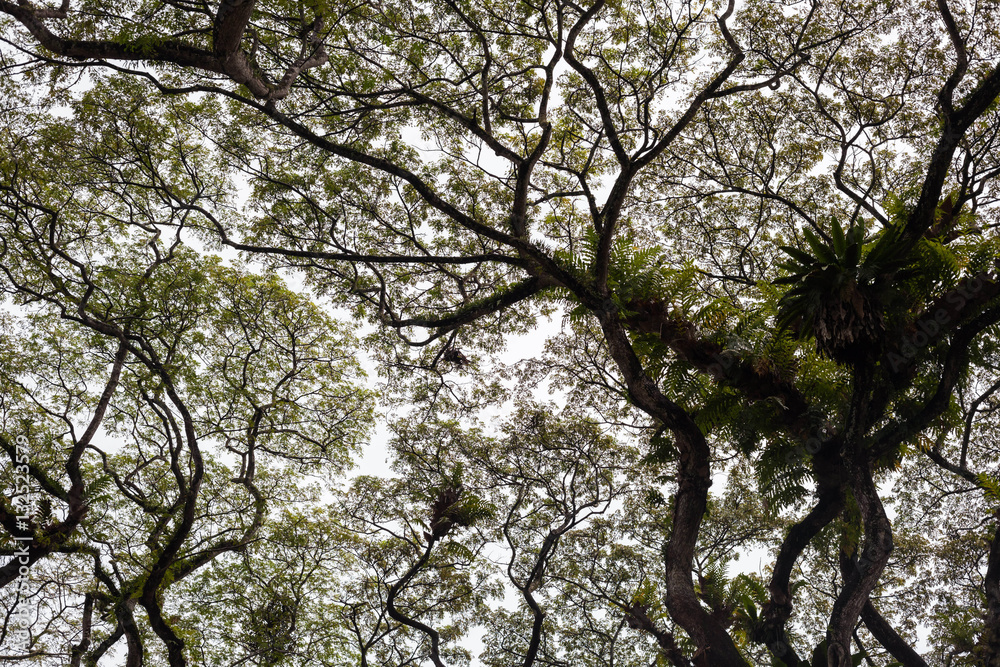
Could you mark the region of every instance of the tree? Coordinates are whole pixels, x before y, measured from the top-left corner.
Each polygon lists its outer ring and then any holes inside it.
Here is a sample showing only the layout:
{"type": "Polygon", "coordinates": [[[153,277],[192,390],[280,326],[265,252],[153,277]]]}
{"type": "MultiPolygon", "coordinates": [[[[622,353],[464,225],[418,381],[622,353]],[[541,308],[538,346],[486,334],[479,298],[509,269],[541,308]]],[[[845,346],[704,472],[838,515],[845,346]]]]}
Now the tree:
{"type": "MultiPolygon", "coordinates": [[[[95,404],[88,437],[70,439],[32,479],[65,506],[65,517],[31,541],[37,557],[109,541],[87,533],[82,454],[108,419],[167,424],[163,463],[186,451],[194,468],[174,474],[176,504],[149,504],[122,480],[108,503],[148,512],[152,564],[121,580],[108,601],[136,665],[144,639],[133,612],[138,599],[172,666],[236,641],[252,662],[451,664],[467,660],[458,638],[479,619],[490,629],[483,660],[489,664],[601,664],[653,658],[676,665],[926,664],[915,649],[913,618],[930,632],[929,660],[946,664],[1000,665],[1000,488],[995,427],[1000,296],[995,188],[1000,80],[996,7],[977,3],[715,3],[560,2],[504,4],[438,0],[416,3],[164,2],[109,8],[65,1],[58,10],[2,0],[6,154],[2,161],[4,289],[16,302],[72,324],[111,366],[105,394],[123,393],[137,404],[108,414],[110,400],[86,398],[66,382],[10,380],[30,395],[66,396],[63,423],[95,404]],[[241,560],[219,555],[191,604],[211,610],[214,584],[243,571],[267,579],[264,608],[234,604],[217,622],[217,643],[205,644],[163,616],[159,596],[192,565],[177,554],[198,520],[200,464],[194,417],[175,385],[183,374],[201,406],[245,401],[205,416],[206,432],[223,439],[229,417],[240,423],[238,483],[253,497],[257,429],[272,408],[275,436],[299,421],[292,406],[331,389],[323,375],[311,377],[318,389],[268,402],[226,375],[228,355],[257,357],[243,318],[234,334],[247,338],[205,354],[223,369],[207,378],[170,357],[228,340],[221,323],[199,338],[191,321],[253,306],[263,280],[204,266],[197,247],[235,249],[273,269],[297,269],[309,288],[379,327],[370,344],[388,377],[386,398],[415,411],[397,424],[398,480],[358,479],[337,516],[318,522],[343,538],[323,543],[319,528],[292,536],[270,529],[260,545],[283,544],[323,581],[279,577],[276,557],[250,548],[264,515],[223,550],[247,549],[241,560]],[[493,361],[506,336],[533,331],[553,313],[568,318],[546,356],[520,369],[516,424],[478,431],[476,415],[511,396],[493,361]],[[340,621],[319,643],[294,643],[298,604],[325,595],[340,621]],[[771,548],[767,579],[725,574],[738,535],[771,548]],[[575,408],[556,416],[528,399],[532,387],[548,382],[572,395],[575,408]],[[203,281],[240,284],[250,293],[215,311],[195,287],[203,281]],[[486,611],[499,577],[519,595],[519,608],[486,611]],[[359,579],[325,570],[326,548],[357,565],[359,579]],[[621,471],[606,459],[635,437],[648,455],[620,452],[621,471]],[[505,573],[488,568],[493,544],[503,545],[505,573]],[[708,492],[718,476],[728,479],[722,496],[708,492]],[[170,419],[191,413],[185,434],[170,419]]],[[[343,405],[320,400],[314,425],[268,449],[277,461],[324,462],[343,436],[324,430],[343,405]]],[[[278,343],[269,370],[278,392],[300,346],[278,343]]],[[[88,651],[87,608],[76,656],[88,651]]]]}

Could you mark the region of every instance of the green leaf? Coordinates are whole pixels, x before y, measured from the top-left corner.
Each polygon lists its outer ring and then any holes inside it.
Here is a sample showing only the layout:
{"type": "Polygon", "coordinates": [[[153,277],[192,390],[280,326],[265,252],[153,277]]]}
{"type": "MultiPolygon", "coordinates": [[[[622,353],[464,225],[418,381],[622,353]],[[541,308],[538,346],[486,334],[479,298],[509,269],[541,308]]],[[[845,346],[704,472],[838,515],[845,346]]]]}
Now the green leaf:
{"type": "Polygon", "coordinates": [[[824,243],[810,228],[804,227],[802,231],[805,238],[820,263],[831,265],[838,264],[838,258],[831,248],[824,243]]]}
{"type": "Polygon", "coordinates": [[[846,254],[847,244],[843,229],[837,217],[833,215],[832,220],[832,228],[831,235],[833,243],[833,247],[834,251],[838,257],[844,257],[846,254]]]}
{"type": "Polygon", "coordinates": [[[791,246],[783,245],[778,248],[799,262],[805,267],[808,267],[816,263],[816,258],[809,254],[797,248],[791,246]]]}

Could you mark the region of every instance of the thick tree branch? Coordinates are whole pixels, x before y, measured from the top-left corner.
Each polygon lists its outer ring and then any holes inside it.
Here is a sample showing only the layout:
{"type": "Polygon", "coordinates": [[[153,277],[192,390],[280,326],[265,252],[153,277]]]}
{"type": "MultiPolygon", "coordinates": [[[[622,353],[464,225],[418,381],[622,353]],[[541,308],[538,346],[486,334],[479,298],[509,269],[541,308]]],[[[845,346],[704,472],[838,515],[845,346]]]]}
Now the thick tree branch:
{"type": "Polygon", "coordinates": [[[791,526],[782,543],[775,561],[768,587],[770,598],[762,613],[760,626],[754,632],[754,640],[767,646],[773,655],[789,665],[797,665],[801,661],[791,644],[785,628],[793,609],[791,587],[791,575],[795,564],[813,538],[839,515],[844,506],[846,473],[840,452],[841,442],[839,438],[832,438],[821,445],[819,450],[813,455],[812,466],[817,485],[817,503],[802,520],[791,526]]]}
{"type": "Polygon", "coordinates": [[[635,603],[625,607],[626,621],[629,627],[644,631],[655,639],[660,649],[674,667],[692,667],[692,662],[680,649],[675,640],[673,634],[660,628],[649,618],[647,606],[639,603],[635,603]]]}
{"type": "Polygon", "coordinates": [[[870,437],[869,460],[877,460],[893,449],[923,430],[948,407],[955,386],[961,377],[966,365],[968,349],[973,340],[984,330],[1000,322],[1000,306],[993,306],[973,318],[954,332],[941,371],[939,383],[935,392],[915,414],[906,418],[894,420],[870,437]]]}
{"type": "Polygon", "coordinates": [[[247,88],[254,97],[265,100],[271,104],[288,96],[294,82],[303,71],[326,64],[328,58],[319,34],[323,26],[322,18],[317,18],[306,31],[302,53],[288,65],[281,79],[276,83],[271,83],[263,73],[259,72],[241,46],[255,4],[254,0],[223,0],[214,19],[212,29],[213,42],[211,51],[176,40],[155,38],[132,43],[107,40],[79,40],[61,38],[46,27],[41,18],[62,17],[58,14],[0,0],[0,11],[9,15],[22,24],[43,47],[60,56],[76,60],[166,63],[224,75],[247,88]]]}
{"type": "Polygon", "coordinates": [[[697,645],[704,664],[725,667],[746,667],[747,663],[724,627],[703,608],[694,590],[692,568],[696,544],[707,506],[708,490],[711,483],[710,450],[700,429],[691,417],[678,405],[666,398],[646,373],[634,351],[617,314],[604,311],[598,314],[609,352],[623,376],[630,396],[637,406],[672,431],[679,455],[678,486],[675,496],[672,529],[665,551],[667,607],[673,619],[688,632],[697,645]]]}
{"type": "Polygon", "coordinates": [[[850,645],[851,636],[863,609],[879,580],[893,549],[893,542],[891,525],[882,504],[869,467],[863,456],[848,458],[848,468],[850,485],[859,508],[864,529],[864,544],[856,566],[847,574],[833,607],[827,632],[827,659],[830,667],[850,667],[852,663],[850,645]]]}
{"type": "MultiPolygon", "coordinates": [[[[916,242],[935,222],[935,216],[953,156],[963,136],[976,120],[984,114],[1000,94],[1000,65],[997,65],[979,84],[959,109],[945,113],[942,131],[925,171],[925,175],[918,200],[906,223],[904,236],[911,249],[916,242]]],[[[949,80],[942,92],[948,91],[949,80]]],[[[957,68],[952,76],[957,75],[957,68]]]]}
{"type": "Polygon", "coordinates": [[[430,641],[430,657],[435,667],[446,667],[440,656],[440,635],[437,630],[399,611],[395,603],[397,597],[428,562],[438,538],[430,534],[430,538],[420,557],[397,582],[390,586],[386,599],[386,609],[390,617],[394,620],[418,631],[427,636],[430,641]]]}
{"type": "Polygon", "coordinates": [[[674,312],[669,305],[659,300],[637,300],[626,305],[625,309],[631,313],[625,320],[630,330],[654,336],[697,370],[712,377],[718,383],[738,389],[746,398],[752,401],[774,398],[780,401],[782,408],[780,423],[793,435],[804,438],[811,435],[808,415],[810,403],[790,379],[781,376],[765,359],[753,358],[746,354],[725,349],[721,344],[698,337],[695,326],[674,312]]]}
{"type": "Polygon", "coordinates": [[[881,615],[869,599],[862,608],[861,617],[868,630],[883,647],[904,667],[929,667],[923,659],[891,626],[881,615]]]}

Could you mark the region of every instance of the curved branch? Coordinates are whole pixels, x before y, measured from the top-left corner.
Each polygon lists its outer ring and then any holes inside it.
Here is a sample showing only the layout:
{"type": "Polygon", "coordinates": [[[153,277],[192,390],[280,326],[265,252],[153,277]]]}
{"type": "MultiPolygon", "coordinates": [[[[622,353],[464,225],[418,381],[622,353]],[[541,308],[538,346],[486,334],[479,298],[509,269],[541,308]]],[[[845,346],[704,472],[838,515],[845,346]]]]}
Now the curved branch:
{"type": "Polygon", "coordinates": [[[296,78],[305,70],[326,64],[328,58],[322,43],[316,35],[322,30],[322,19],[318,17],[306,31],[302,52],[286,69],[278,83],[271,83],[263,73],[259,73],[240,46],[255,4],[254,0],[223,0],[214,18],[212,31],[213,43],[211,51],[172,39],[147,38],[141,44],[108,40],[87,40],[65,39],[50,31],[40,19],[52,17],[64,18],[58,14],[0,0],[0,11],[9,15],[22,24],[43,47],[60,56],[76,60],[166,63],[194,68],[227,76],[234,82],[245,86],[254,97],[266,100],[272,105],[277,100],[287,97],[296,78]]]}
{"type": "Polygon", "coordinates": [[[963,373],[969,347],[976,336],[989,327],[1000,322],[1000,306],[993,306],[968,322],[954,333],[941,371],[940,378],[936,391],[918,412],[908,418],[895,419],[872,436],[869,451],[869,460],[876,460],[924,429],[948,407],[955,386],[963,373]]]}
{"type": "Polygon", "coordinates": [[[937,0],[939,11],[945,24],[948,35],[956,54],[957,62],[953,71],[938,94],[938,98],[946,114],[954,114],[953,101],[953,94],[955,89],[964,77],[968,68],[968,57],[965,43],[961,36],[956,22],[946,0],[937,0]]]}
{"type": "Polygon", "coordinates": [[[710,449],[699,427],[683,408],[666,398],[641,365],[616,314],[603,311],[598,316],[611,355],[623,376],[630,396],[637,406],[672,431],[680,457],[671,533],[665,549],[666,583],[666,604],[672,618],[692,637],[708,664],[726,667],[746,667],[747,663],[724,627],[703,608],[694,590],[692,567],[697,540],[707,507],[708,491],[711,482],[710,449]]]}
{"type": "Polygon", "coordinates": [[[943,129],[925,172],[925,177],[918,200],[912,213],[906,223],[904,236],[911,246],[933,225],[937,208],[954,153],[965,133],[974,122],[987,111],[1000,94],[1000,64],[998,64],[979,84],[967,98],[964,105],[959,109],[945,115],[943,129]]]}
{"type": "Polygon", "coordinates": [[[429,638],[431,643],[430,658],[436,667],[445,667],[440,656],[440,635],[436,630],[427,625],[400,612],[395,605],[395,599],[405,587],[427,563],[438,538],[431,533],[427,545],[422,555],[398,581],[390,587],[386,601],[386,608],[389,615],[392,619],[424,634],[429,638]]]}
{"type": "Polygon", "coordinates": [[[430,317],[399,319],[391,319],[388,323],[397,328],[412,327],[432,328],[446,330],[472,322],[484,316],[502,311],[537,294],[545,288],[544,281],[537,277],[531,277],[487,298],[467,305],[447,316],[438,318],[430,317]]]}
{"type": "Polygon", "coordinates": [[[58,55],[78,60],[108,60],[160,62],[192,67],[220,74],[224,72],[212,52],[181,42],[169,40],[144,45],[142,49],[116,42],[104,40],[83,40],[63,39],[48,29],[40,19],[45,15],[33,9],[9,2],[0,0],[0,11],[9,15],[22,24],[43,47],[58,55]]]}
{"type": "Polygon", "coordinates": [[[893,550],[893,541],[891,525],[880,499],[868,463],[863,460],[849,462],[850,485],[859,508],[864,529],[864,545],[857,563],[844,578],[843,586],[833,606],[827,631],[827,659],[830,667],[851,667],[851,634],[871,593],[877,584],[893,550]]]}
{"type": "Polygon", "coordinates": [[[699,338],[694,325],[677,314],[664,302],[651,300],[637,300],[626,304],[625,310],[631,313],[625,320],[632,331],[653,335],[698,371],[709,376],[718,383],[738,389],[748,400],[779,399],[782,407],[780,422],[790,433],[803,438],[808,437],[810,425],[808,418],[810,402],[792,381],[782,376],[772,367],[749,355],[726,349],[719,343],[699,338]]]}
{"type": "Polygon", "coordinates": [[[863,607],[861,614],[862,621],[875,639],[904,667],[929,667],[923,659],[892,627],[881,615],[869,599],[863,607]]]}
{"type": "Polygon", "coordinates": [[[765,644],[773,655],[790,665],[798,665],[801,661],[791,644],[785,628],[793,609],[790,576],[796,562],[813,538],[840,514],[845,502],[844,485],[846,473],[840,454],[840,441],[835,438],[824,443],[813,457],[812,468],[817,481],[817,503],[802,520],[792,526],[783,540],[772,570],[772,574],[768,587],[770,598],[763,611],[760,626],[754,630],[754,641],[765,644]]]}

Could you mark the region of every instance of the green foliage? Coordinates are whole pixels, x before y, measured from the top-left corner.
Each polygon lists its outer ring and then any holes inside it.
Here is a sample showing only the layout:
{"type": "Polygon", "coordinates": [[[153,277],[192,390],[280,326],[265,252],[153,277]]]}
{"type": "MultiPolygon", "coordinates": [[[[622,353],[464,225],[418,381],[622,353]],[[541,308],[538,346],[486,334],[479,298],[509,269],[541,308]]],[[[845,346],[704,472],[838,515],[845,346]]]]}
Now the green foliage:
{"type": "Polygon", "coordinates": [[[993,503],[1000,504],[1000,480],[987,473],[980,473],[976,478],[978,484],[988,499],[993,503]]]}
{"type": "Polygon", "coordinates": [[[898,256],[899,242],[897,228],[891,228],[866,245],[864,223],[859,219],[845,232],[835,216],[831,221],[831,245],[827,244],[806,227],[802,232],[813,254],[791,246],[780,246],[790,259],[779,266],[791,274],[776,280],[776,284],[788,284],[792,286],[779,300],[776,324],[780,329],[792,329],[799,337],[815,337],[818,348],[836,359],[847,360],[858,345],[870,346],[876,343],[884,328],[881,318],[882,295],[880,287],[884,276],[903,266],[898,256]]]}
{"type": "MultiPolygon", "coordinates": [[[[744,0],[729,13],[722,2],[501,3],[484,0],[401,2],[108,3],[75,0],[64,10],[38,3],[0,3],[0,414],[6,462],[13,436],[29,436],[39,539],[28,585],[0,590],[0,615],[27,600],[39,611],[31,646],[9,660],[44,664],[107,663],[238,665],[519,665],[780,664],[755,632],[792,606],[784,631],[799,655],[824,665],[830,628],[831,610],[869,601],[933,664],[969,665],[994,652],[982,565],[996,542],[998,312],[997,148],[997,3],[791,2],[744,0]],[[896,547],[874,586],[850,602],[840,558],[872,547],[883,504],[896,547]],[[808,527],[818,491],[848,500],[821,526],[808,527]],[[794,573],[788,601],[771,576],[780,553],[794,573]],[[853,499],[873,488],[864,525],[853,499]]],[[[861,629],[849,663],[893,664],[861,629]]],[[[0,546],[11,551],[12,506],[1,499],[0,546]]],[[[0,485],[16,489],[25,473],[3,464],[0,485]]]]}

